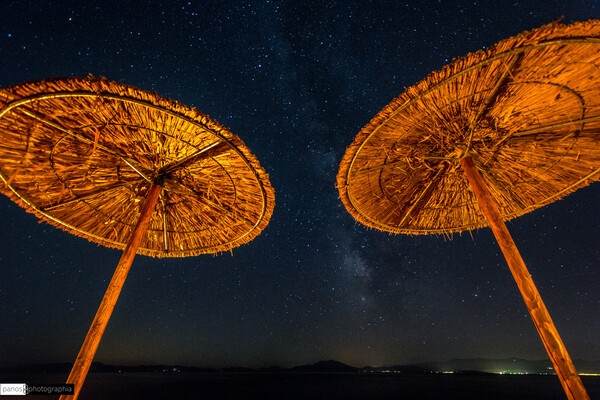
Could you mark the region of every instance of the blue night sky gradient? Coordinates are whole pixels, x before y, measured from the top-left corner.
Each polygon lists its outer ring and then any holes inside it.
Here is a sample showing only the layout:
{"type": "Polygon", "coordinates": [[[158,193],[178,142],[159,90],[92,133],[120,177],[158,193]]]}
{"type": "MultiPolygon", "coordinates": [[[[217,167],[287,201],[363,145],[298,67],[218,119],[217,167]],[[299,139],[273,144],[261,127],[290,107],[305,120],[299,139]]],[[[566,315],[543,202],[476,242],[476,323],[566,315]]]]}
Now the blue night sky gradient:
{"type": "MultiPolygon", "coordinates": [[[[391,235],[356,224],[341,203],[334,183],[341,157],[360,129],[382,108],[403,91],[453,59],[563,17],[563,23],[600,18],[600,5],[595,1],[482,1],[346,2],[130,1],[14,1],[3,1],[0,16],[0,87],[55,76],[99,76],[148,90],[200,109],[241,137],[268,172],[277,198],[271,222],[254,241],[221,255],[169,260],[137,256],[96,356],[97,362],[129,364],[179,364],[201,366],[294,366],[331,358],[356,366],[375,366],[469,357],[545,359],[546,353],[489,228],[452,237],[391,235]]],[[[49,362],[73,362],[121,254],[43,224],[2,195],[0,207],[0,367],[49,362]]],[[[553,204],[511,221],[508,225],[573,359],[600,359],[600,245],[600,184],[595,183],[553,204]]]]}

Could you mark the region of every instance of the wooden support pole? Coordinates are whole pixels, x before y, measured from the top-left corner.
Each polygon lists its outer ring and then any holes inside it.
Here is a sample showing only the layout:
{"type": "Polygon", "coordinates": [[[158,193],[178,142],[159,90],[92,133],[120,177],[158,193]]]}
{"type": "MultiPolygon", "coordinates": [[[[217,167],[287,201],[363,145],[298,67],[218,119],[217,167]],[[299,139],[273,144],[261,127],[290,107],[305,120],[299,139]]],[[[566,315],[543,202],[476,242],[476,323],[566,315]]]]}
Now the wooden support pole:
{"type": "Polygon", "coordinates": [[[544,345],[566,394],[569,400],[589,400],[589,397],[544,304],[517,248],[502,219],[498,207],[488,191],[485,183],[479,174],[471,158],[467,156],[459,161],[478,200],[480,206],[493,232],[506,260],[544,345]]]}
{"type": "Polygon", "coordinates": [[[154,183],[151,187],[143,204],[139,219],[126,246],[89,330],[66,383],[74,384],[74,395],[62,395],[59,400],[76,400],[78,397],[99,344],[131,266],[145,233],[160,195],[162,188],[161,184],[154,183]]]}

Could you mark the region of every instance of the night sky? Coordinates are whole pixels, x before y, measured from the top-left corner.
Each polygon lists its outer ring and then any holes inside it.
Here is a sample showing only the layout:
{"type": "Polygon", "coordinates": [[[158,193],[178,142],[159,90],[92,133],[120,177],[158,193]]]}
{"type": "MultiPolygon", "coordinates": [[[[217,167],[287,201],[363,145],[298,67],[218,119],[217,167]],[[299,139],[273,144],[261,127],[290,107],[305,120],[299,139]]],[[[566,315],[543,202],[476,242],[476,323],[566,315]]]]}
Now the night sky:
{"type": "MultiPolygon", "coordinates": [[[[332,358],[354,366],[375,366],[476,357],[545,359],[547,355],[491,232],[488,228],[452,237],[392,235],[357,224],[340,201],[334,180],[343,154],[361,128],[398,94],[453,59],[563,17],[563,23],[600,18],[598,1],[511,1],[318,2],[154,1],[47,1],[3,0],[0,13],[0,87],[56,76],[100,76],[158,94],[197,108],[228,128],[243,140],[270,175],[277,202],[270,223],[259,237],[229,253],[172,260],[137,256],[94,360],[118,364],[174,364],[214,367],[294,366],[332,358]]],[[[45,224],[1,195],[0,206],[0,367],[74,361],[120,256],[119,250],[104,248],[45,224]]],[[[600,183],[596,183],[552,204],[507,223],[572,358],[600,359],[600,207],[600,183]]]]}

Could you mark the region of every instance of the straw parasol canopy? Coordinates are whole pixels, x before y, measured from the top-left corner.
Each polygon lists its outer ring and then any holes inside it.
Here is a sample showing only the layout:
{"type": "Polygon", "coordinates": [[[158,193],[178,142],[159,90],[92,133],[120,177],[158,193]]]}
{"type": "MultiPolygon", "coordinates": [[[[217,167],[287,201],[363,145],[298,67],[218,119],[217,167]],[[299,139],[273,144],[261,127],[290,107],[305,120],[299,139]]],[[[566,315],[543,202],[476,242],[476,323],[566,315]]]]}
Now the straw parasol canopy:
{"type": "Polygon", "coordinates": [[[124,248],[139,217],[141,204],[153,182],[160,176],[164,188],[137,253],[159,257],[180,257],[227,251],[254,239],[268,224],[274,205],[274,193],[266,173],[241,140],[226,129],[197,110],[139,89],[100,78],[87,77],[35,81],[0,89],[0,191],[37,217],[61,229],[108,247],[124,248]]]}
{"type": "Polygon", "coordinates": [[[337,185],[342,201],[349,212],[359,221],[370,227],[396,233],[419,234],[458,232],[488,226],[487,222],[465,175],[460,169],[459,159],[470,156],[497,203],[503,220],[508,220],[548,204],[600,178],[600,20],[566,25],[553,23],[505,40],[486,50],[476,52],[456,60],[405,91],[382,110],[360,132],[343,157],[337,178],[337,185]]]}
{"type": "Polygon", "coordinates": [[[268,223],[274,207],[274,193],[266,173],[240,139],[198,111],[154,94],[103,79],[88,77],[29,82],[0,90],[0,179],[0,191],[42,220],[69,232],[106,246],[124,249],[122,255],[67,380],[73,387],[73,393],[60,398],[77,400],[101,339],[130,269],[136,253],[160,257],[179,257],[226,251],[255,238],[268,223]]]}
{"type": "Polygon", "coordinates": [[[418,234],[459,232],[490,225],[568,399],[590,399],[504,221],[548,204],[600,178],[600,20],[566,25],[553,23],[505,40],[486,50],[477,52],[457,60],[407,90],[383,109],[358,135],[343,157],[337,177],[337,184],[343,204],[355,218],[370,227],[396,233],[418,234]]]}

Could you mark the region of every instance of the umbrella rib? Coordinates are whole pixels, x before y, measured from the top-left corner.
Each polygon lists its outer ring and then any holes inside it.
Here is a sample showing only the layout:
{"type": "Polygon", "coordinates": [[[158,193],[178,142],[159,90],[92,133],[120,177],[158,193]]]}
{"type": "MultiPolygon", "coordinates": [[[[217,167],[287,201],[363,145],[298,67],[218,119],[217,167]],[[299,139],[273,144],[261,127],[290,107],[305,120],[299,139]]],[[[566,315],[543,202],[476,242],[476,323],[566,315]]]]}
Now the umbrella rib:
{"type": "Polygon", "coordinates": [[[79,201],[84,200],[90,197],[115,189],[125,186],[128,182],[119,182],[119,184],[101,188],[98,190],[92,191],[80,196],[78,196],[72,199],[63,201],[56,204],[45,207],[40,207],[39,210],[45,212],[53,210],[59,207],[67,205],[79,201]]]}
{"type": "Polygon", "coordinates": [[[145,180],[152,183],[154,181],[144,174],[130,163],[128,160],[122,157],[120,157],[122,161],[123,161],[139,175],[145,180]]]}
{"type": "MultiPolygon", "coordinates": [[[[353,177],[359,174],[376,171],[388,167],[393,166],[404,163],[407,163],[407,160],[399,160],[388,163],[382,164],[377,166],[365,168],[352,173],[352,177],[353,177]]],[[[446,157],[430,156],[427,155],[423,156],[423,160],[434,160],[447,161],[454,160],[458,161],[460,158],[450,157],[446,157]]]]}
{"type": "Polygon", "coordinates": [[[207,198],[202,196],[194,191],[194,192],[197,196],[198,201],[207,203],[213,207],[220,209],[223,212],[227,214],[231,212],[231,210],[225,208],[216,202],[213,201],[207,198]]]}
{"type": "Polygon", "coordinates": [[[600,121],[600,116],[595,116],[591,117],[587,117],[575,120],[546,125],[541,127],[535,128],[530,129],[518,132],[513,134],[512,137],[521,137],[542,132],[549,129],[568,126],[578,124],[582,124],[590,122],[600,121]]]}
{"type": "Polygon", "coordinates": [[[473,118],[469,126],[467,134],[468,136],[467,148],[464,154],[468,154],[471,148],[472,141],[475,131],[480,119],[488,109],[494,99],[502,86],[506,81],[509,76],[516,62],[521,56],[523,54],[515,54],[510,59],[507,66],[505,64],[505,70],[497,81],[493,88],[479,108],[478,112],[473,118]]]}
{"type": "Polygon", "coordinates": [[[213,201],[205,197],[200,193],[184,185],[184,184],[177,180],[181,186],[187,190],[186,191],[179,189],[170,188],[164,189],[169,192],[173,192],[182,195],[191,195],[195,196],[197,200],[203,201],[216,208],[220,209],[222,212],[227,213],[231,212],[231,209],[227,209],[222,206],[216,202],[213,201]]]}
{"type": "Polygon", "coordinates": [[[388,163],[383,164],[376,166],[363,169],[357,171],[352,173],[352,176],[355,176],[359,174],[369,172],[376,171],[382,169],[386,167],[392,166],[404,163],[407,161],[405,160],[397,160],[399,161],[395,161],[388,163]]]}
{"type": "Polygon", "coordinates": [[[163,173],[168,174],[174,171],[180,167],[184,168],[188,165],[196,162],[200,157],[201,159],[202,154],[218,145],[222,143],[228,143],[221,141],[216,141],[209,145],[204,147],[190,155],[163,168],[163,173]]]}
{"type": "MultiPolygon", "coordinates": [[[[81,135],[56,123],[43,118],[36,115],[24,108],[19,108],[23,113],[39,121],[52,127],[68,134],[78,139],[88,143],[94,144],[94,140],[92,140],[81,135]]],[[[102,149],[110,154],[120,158],[122,160],[143,178],[147,181],[152,182],[152,180],[136,168],[123,156],[104,146],[100,144],[96,144],[96,147],[102,149]]]]}

